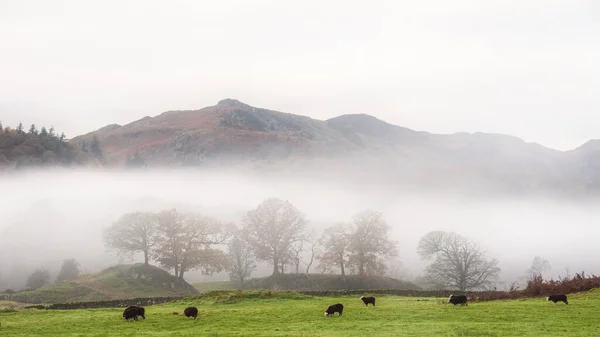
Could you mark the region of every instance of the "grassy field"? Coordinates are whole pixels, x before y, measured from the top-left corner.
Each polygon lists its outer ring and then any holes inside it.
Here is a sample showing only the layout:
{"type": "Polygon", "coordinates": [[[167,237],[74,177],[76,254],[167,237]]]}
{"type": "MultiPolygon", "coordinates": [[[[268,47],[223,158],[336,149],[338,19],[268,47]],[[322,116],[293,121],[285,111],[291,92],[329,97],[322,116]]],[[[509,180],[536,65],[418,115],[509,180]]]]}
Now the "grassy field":
{"type": "Polygon", "coordinates": [[[242,297],[233,293],[225,293],[215,297],[190,299],[146,308],[147,320],[128,323],[121,318],[122,309],[100,309],[61,311],[29,310],[10,310],[0,311],[0,336],[342,336],[579,336],[599,336],[598,314],[600,307],[600,290],[594,290],[586,293],[569,295],[569,306],[560,303],[554,304],[543,299],[500,301],[472,303],[465,307],[443,304],[443,299],[377,296],[377,307],[367,307],[356,297],[319,298],[290,293],[269,295],[265,292],[244,293],[242,297]],[[345,305],[344,317],[322,317],[327,306],[338,302],[345,305]],[[197,321],[182,316],[183,309],[191,304],[199,307],[200,315],[197,321]]]}
{"type": "Polygon", "coordinates": [[[190,283],[197,291],[201,293],[218,290],[234,290],[240,288],[236,282],[228,281],[213,281],[209,282],[204,282],[190,283]]]}

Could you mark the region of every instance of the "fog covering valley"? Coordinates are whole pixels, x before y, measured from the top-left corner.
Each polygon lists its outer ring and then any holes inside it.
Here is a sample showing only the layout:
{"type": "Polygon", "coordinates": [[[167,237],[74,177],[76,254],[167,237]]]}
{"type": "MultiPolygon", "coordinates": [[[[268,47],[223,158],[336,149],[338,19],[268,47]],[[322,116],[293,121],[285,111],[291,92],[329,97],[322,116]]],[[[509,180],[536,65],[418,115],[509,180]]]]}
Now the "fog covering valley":
{"type": "MultiPolygon", "coordinates": [[[[390,189],[382,185],[366,185],[334,183],[326,180],[302,178],[295,174],[273,176],[225,171],[191,170],[131,170],[127,171],[46,169],[17,172],[0,176],[2,199],[0,206],[0,289],[11,288],[15,290],[24,288],[28,275],[37,268],[47,268],[55,276],[64,259],[76,258],[84,272],[94,272],[118,263],[131,263],[128,259],[120,260],[104,246],[102,232],[122,214],[137,211],[157,212],[172,208],[194,211],[240,226],[243,216],[266,198],[276,197],[288,200],[307,216],[307,228],[320,236],[325,228],[341,222],[350,222],[354,214],[367,209],[382,212],[391,229],[391,238],[398,241],[399,261],[389,272],[391,276],[410,281],[421,275],[428,261],[422,261],[416,252],[419,239],[431,230],[452,231],[472,239],[485,248],[489,257],[498,259],[501,270],[499,289],[506,289],[512,281],[521,281],[535,256],[541,256],[549,261],[552,269],[543,276],[556,278],[584,270],[587,274],[600,273],[597,262],[600,257],[596,239],[600,236],[600,210],[589,203],[534,197],[475,197],[471,194],[428,191],[420,194],[414,190],[390,189]]],[[[199,272],[189,271],[185,277],[186,281],[229,280],[226,271],[207,277],[199,272]]],[[[273,267],[261,261],[251,277],[269,276],[273,267]]],[[[315,262],[310,273],[319,273],[315,262]]],[[[143,262],[137,254],[134,262],[143,262]]]]}

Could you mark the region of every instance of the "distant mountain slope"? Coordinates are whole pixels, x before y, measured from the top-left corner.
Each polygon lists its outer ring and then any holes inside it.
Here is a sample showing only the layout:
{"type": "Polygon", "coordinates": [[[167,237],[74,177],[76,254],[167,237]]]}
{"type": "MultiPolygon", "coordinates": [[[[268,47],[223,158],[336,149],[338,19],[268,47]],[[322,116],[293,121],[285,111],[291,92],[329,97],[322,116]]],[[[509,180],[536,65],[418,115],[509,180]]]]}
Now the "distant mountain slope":
{"type": "Polygon", "coordinates": [[[548,190],[565,191],[588,189],[600,183],[596,177],[595,168],[600,168],[600,161],[595,159],[600,147],[592,144],[573,151],[563,152],[554,150],[507,135],[476,133],[460,133],[448,135],[431,134],[389,124],[367,114],[349,114],[322,121],[302,116],[253,107],[233,99],[224,99],[216,105],[197,110],[169,111],[155,117],[147,117],[123,126],[110,125],[91,133],[74,138],[71,142],[77,146],[89,144],[96,135],[108,163],[115,165],[133,164],[153,167],[168,166],[236,166],[274,171],[310,171],[331,179],[442,188],[455,186],[513,192],[548,190]]]}

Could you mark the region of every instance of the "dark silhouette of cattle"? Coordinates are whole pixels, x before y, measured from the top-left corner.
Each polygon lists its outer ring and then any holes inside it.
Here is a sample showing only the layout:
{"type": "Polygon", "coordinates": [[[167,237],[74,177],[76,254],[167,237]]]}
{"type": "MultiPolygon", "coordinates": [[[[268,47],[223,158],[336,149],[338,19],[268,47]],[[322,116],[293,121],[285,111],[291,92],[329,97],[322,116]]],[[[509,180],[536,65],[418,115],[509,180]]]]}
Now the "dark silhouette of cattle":
{"type": "Polygon", "coordinates": [[[189,307],[184,310],[184,315],[187,317],[194,317],[195,321],[197,319],[198,313],[198,309],[195,307],[189,307]]]}
{"type": "Polygon", "coordinates": [[[563,302],[568,305],[567,296],[563,294],[557,294],[549,296],[548,296],[546,300],[548,301],[552,301],[555,303],[560,302],[558,301],[563,302]]]}
{"type": "Polygon", "coordinates": [[[343,308],[344,308],[343,305],[338,303],[330,306],[328,308],[324,313],[324,316],[333,316],[335,312],[339,313],[340,318],[342,316],[343,308]]]}
{"type": "Polygon", "coordinates": [[[450,295],[449,299],[448,297],[448,302],[453,304],[454,305],[468,305],[467,301],[467,297],[464,295],[450,295]]]}
{"type": "Polygon", "coordinates": [[[131,306],[127,308],[126,308],[123,313],[123,318],[127,320],[133,319],[134,320],[138,320],[138,316],[139,318],[141,316],[145,321],[145,310],[143,307],[135,306],[131,306]]]}
{"type": "Polygon", "coordinates": [[[373,297],[365,297],[363,296],[360,298],[367,307],[368,305],[369,304],[373,304],[371,305],[375,306],[375,298],[373,297]]]}

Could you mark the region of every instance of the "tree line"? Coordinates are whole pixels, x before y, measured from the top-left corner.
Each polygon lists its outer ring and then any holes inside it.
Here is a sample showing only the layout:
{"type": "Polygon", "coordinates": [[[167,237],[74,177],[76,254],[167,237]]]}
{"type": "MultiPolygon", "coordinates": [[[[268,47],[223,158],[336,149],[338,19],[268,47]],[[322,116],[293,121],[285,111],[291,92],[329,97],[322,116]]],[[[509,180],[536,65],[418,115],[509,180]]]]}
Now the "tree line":
{"type": "MultiPolygon", "coordinates": [[[[302,272],[308,274],[315,263],[322,273],[356,274],[361,276],[384,275],[390,260],[398,255],[398,242],[390,239],[390,227],[380,212],[366,210],[356,213],[349,223],[339,223],[326,228],[319,237],[307,228],[308,222],[304,214],[288,201],[277,198],[269,198],[260,203],[255,209],[249,211],[242,217],[240,226],[194,212],[183,212],[173,209],[156,212],[134,212],[125,214],[104,230],[105,245],[123,257],[143,253],[145,265],[154,260],[182,280],[187,271],[198,270],[207,275],[227,270],[231,279],[242,285],[256,269],[258,260],[271,263],[273,275],[284,273],[286,266],[297,273],[302,272]]],[[[497,282],[500,271],[497,260],[488,258],[483,248],[468,238],[449,232],[434,231],[425,235],[419,242],[418,252],[422,259],[431,261],[422,279],[424,283],[440,288],[466,290],[473,289],[490,289],[497,282]]]]}

